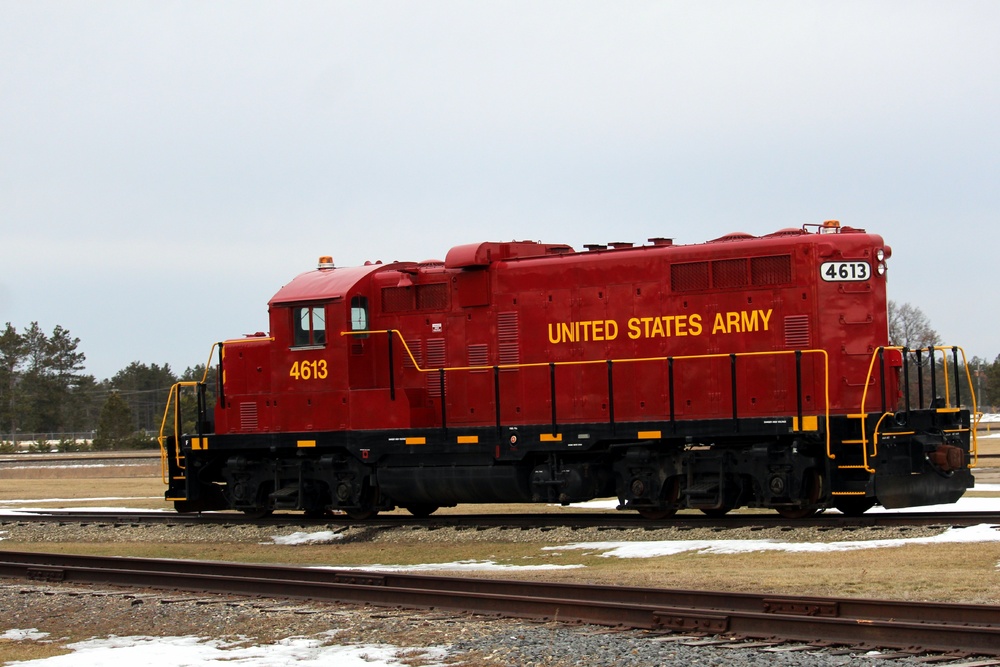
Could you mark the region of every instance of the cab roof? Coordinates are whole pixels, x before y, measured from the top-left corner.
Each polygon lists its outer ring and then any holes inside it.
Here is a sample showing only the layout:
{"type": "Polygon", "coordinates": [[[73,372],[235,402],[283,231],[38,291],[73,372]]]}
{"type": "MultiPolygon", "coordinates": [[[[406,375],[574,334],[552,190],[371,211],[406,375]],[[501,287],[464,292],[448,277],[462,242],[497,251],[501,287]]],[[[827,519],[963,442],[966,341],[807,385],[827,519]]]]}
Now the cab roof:
{"type": "Polygon", "coordinates": [[[330,301],[341,299],[364,278],[380,270],[399,268],[397,264],[371,264],[366,266],[335,268],[321,268],[300,274],[278,291],[269,302],[268,306],[317,301],[330,301]]]}

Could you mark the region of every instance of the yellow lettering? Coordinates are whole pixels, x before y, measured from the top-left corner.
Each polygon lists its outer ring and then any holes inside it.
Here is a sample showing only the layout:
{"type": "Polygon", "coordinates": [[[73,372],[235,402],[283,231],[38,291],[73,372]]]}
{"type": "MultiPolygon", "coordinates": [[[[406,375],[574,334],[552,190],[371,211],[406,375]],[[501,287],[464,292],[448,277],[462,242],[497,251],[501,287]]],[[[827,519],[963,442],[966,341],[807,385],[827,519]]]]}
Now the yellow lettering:
{"type": "Polygon", "coordinates": [[[560,327],[562,334],[562,340],[565,342],[576,342],[576,336],[573,329],[569,324],[565,323],[560,323],[560,327]]]}
{"type": "Polygon", "coordinates": [[[630,339],[634,340],[638,339],[641,335],[641,330],[639,326],[639,319],[634,317],[628,320],[628,325],[629,331],[628,335],[630,339]]]}
{"type": "Polygon", "coordinates": [[[768,323],[770,318],[772,314],[772,309],[768,309],[766,312],[762,311],[757,311],[761,313],[761,317],[763,322],[763,327],[764,331],[768,331],[768,323]]]}
{"type": "Polygon", "coordinates": [[[665,333],[664,332],[663,322],[661,318],[654,318],[652,321],[653,324],[651,336],[656,337],[664,337],[665,333]]]}
{"type": "Polygon", "coordinates": [[[726,316],[727,320],[727,333],[731,333],[734,328],[739,332],[740,320],[740,313],[736,312],[727,312],[726,316]]]}
{"type": "Polygon", "coordinates": [[[591,323],[592,329],[592,339],[595,341],[599,341],[604,340],[604,322],[600,321],[594,321],[591,323]]]}
{"type": "Polygon", "coordinates": [[[650,333],[650,324],[654,318],[650,317],[644,317],[640,319],[644,325],[644,337],[648,338],[651,334],[650,333]]]}
{"type": "Polygon", "coordinates": [[[689,326],[691,335],[697,336],[701,335],[702,331],[703,331],[701,322],[701,318],[700,314],[692,314],[688,319],[689,326]]]}
{"type": "Polygon", "coordinates": [[[556,325],[553,329],[553,323],[549,322],[548,325],[548,338],[551,344],[558,344],[561,342],[560,329],[559,325],[556,325]],[[555,335],[552,334],[555,330],[555,335]]]}
{"type": "Polygon", "coordinates": [[[611,341],[616,339],[618,334],[618,326],[616,320],[606,320],[604,324],[605,326],[605,340],[611,341]]]}
{"type": "Polygon", "coordinates": [[[675,318],[675,331],[677,336],[688,336],[687,325],[687,315],[680,315],[675,318]]]}
{"type": "Polygon", "coordinates": [[[742,310],[741,315],[742,331],[747,332],[756,331],[758,326],[757,315],[759,311],[754,311],[748,312],[742,310]]]}
{"type": "Polygon", "coordinates": [[[713,327],[712,334],[714,335],[720,332],[726,333],[725,324],[724,319],[722,313],[716,313],[715,319],[713,327]]]}

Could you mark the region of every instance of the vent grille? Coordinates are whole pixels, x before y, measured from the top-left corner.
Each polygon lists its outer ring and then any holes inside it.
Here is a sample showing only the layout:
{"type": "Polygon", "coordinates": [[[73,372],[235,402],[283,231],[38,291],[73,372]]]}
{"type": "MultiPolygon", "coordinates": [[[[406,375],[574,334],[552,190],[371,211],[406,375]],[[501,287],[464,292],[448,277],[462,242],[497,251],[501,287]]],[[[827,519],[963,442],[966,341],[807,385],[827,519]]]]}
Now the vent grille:
{"type": "Polygon", "coordinates": [[[468,347],[468,366],[486,366],[489,364],[488,353],[488,348],[487,344],[470,344],[468,347]]]}
{"type": "Polygon", "coordinates": [[[724,288],[743,287],[748,284],[747,265],[747,259],[734,259],[730,260],[721,260],[712,262],[712,283],[714,288],[724,288]]]}
{"type": "Polygon", "coordinates": [[[785,328],[785,344],[786,348],[799,350],[809,348],[811,339],[809,320],[808,315],[785,316],[784,326],[785,328]]]}
{"type": "Polygon", "coordinates": [[[783,256],[757,257],[751,259],[751,270],[752,284],[756,286],[763,286],[791,283],[791,258],[788,254],[783,256]]]}
{"type": "Polygon", "coordinates": [[[431,283],[431,284],[403,287],[382,287],[381,296],[382,312],[386,313],[403,312],[417,310],[441,310],[447,308],[449,291],[447,283],[431,283]]]}
{"type": "Polygon", "coordinates": [[[386,287],[382,289],[381,298],[382,312],[388,313],[405,311],[414,309],[415,305],[414,294],[412,287],[386,287]]]}
{"type": "Polygon", "coordinates": [[[671,265],[671,289],[678,292],[709,289],[709,267],[707,262],[697,262],[699,263],[677,264],[671,265]]]}
{"type": "Polygon", "coordinates": [[[417,308],[423,310],[438,310],[447,308],[448,304],[448,285],[445,283],[433,283],[435,284],[419,285],[416,292],[417,308]]]}
{"type": "MultiPolygon", "coordinates": [[[[423,342],[420,340],[416,340],[412,342],[407,341],[407,345],[413,357],[420,368],[423,368],[423,342]]],[[[410,355],[404,352],[402,366],[411,369],[415,367],[410,355]]]]}
{"type": "Polygon", "coordinates": [[[498,364],[503,365],[520,364],[519,317],[518,311],[498,313],[498,364]]]}
{"type": "Polygon", "coordinates": [[[240,418],[240,428],[245,431],[258,430],[258,408],[256,402],[242,402],[239,404],[240,418]]]}
{"type": "MultiPolygon", "coordinates": [[[[429,369],[438,369],[444,367],[446,362],[446,352],[445,339],[441,338],[435,339],[427,339],[426,344],[427,365],[429,369]]],[[[436,372],[429,372],[427,376],[428,392],[431,397],[440,397],[442,394],[442,390],[440,373],[436,372]]]]}

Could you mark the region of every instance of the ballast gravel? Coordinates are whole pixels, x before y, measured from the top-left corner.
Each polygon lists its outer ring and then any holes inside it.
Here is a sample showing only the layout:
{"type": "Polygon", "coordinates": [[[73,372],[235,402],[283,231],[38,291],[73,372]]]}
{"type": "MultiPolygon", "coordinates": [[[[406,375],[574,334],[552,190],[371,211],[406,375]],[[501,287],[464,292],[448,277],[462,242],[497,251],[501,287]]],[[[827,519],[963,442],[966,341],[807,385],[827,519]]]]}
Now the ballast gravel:
{"type": "Polygon", "coordinates": [[[247,543],[271,543],[275,537],[286,537],[294,533],[329,531],[337,536],[337,542],[389,543],[408,542],[441,543],[504,542],[508,543],[543,544],[602,541],[706,540],[717,539],[771,539],[789,542],[817,542],[912,538],[938,535],[949,526],[906,526],[854,528],[776,527],[697,528],[679,527],[647,528],[582,528],[554,527],[545,529],[405,526],[399,527],[310,523],[255,524],[240,522],[229,524],[185,524],[63,523],[57,527],[46,523],[20,522],[15,520],[0,521],[0,535],[8,542],[94,542],[213,543],[224,542],[247,543]]]}

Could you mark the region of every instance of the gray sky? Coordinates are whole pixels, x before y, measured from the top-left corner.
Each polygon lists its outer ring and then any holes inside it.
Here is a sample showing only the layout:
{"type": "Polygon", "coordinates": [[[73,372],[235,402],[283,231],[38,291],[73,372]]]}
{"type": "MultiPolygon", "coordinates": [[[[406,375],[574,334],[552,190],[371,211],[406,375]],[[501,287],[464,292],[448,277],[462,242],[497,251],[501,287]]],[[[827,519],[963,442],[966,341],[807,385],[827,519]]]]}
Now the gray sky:
{"type": "Polygon", "coordinates": [[[919,306],[946,342],[989,360],[1000,354],[999,312],[993,294],[1000,200],[1000,2],[253,2],[28,2],[0,0],[0,324],[62,326],[80,339],[88,373],[107,378],[133,361],[170,364],[175,371],[206,361],[212,341],[267,329],[266,302],[282,285],[329,253],[340,266],[378,260],[443,258],[452,245],[489,240],[529,239],[575,245],[665,237],[692,244],[737,231],[761,234],[832,218],[883,235],[891,247],[890,298],[919,306]]]}

